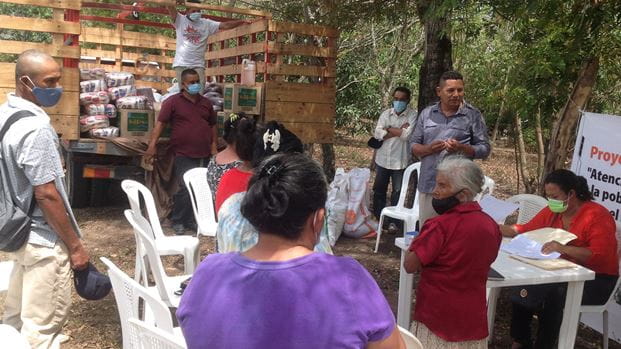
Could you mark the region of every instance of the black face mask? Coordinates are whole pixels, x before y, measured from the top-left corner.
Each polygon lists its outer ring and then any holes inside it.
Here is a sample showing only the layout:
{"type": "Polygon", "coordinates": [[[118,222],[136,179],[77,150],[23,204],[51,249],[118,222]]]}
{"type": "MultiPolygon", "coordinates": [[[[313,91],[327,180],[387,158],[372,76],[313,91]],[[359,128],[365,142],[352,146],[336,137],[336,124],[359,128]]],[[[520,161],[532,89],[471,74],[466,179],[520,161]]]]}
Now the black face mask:
{"type": "Polygon", "coordinates": [[[461,191],[456,192],[458,193],[452,194],[454,195],[441,199],[432,198],[432,206],[435,211],[440,215],[443,214],[456,206],[460,203],[459,199],[455,196],[461,192],[461,191]]]}

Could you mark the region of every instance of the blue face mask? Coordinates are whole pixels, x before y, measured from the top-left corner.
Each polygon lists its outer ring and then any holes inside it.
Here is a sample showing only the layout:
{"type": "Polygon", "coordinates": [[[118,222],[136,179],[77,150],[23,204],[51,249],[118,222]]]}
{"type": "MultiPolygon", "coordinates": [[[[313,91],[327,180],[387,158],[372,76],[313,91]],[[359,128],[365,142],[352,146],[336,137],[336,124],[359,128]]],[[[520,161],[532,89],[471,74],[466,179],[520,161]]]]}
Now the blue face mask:
{"type": "Polygon", "coordinates": [[[396,113],[402,113],[407,107],[408,103],[404,101],[393,101],[393,107],[396,113]]]}
{"type": "Polygon", "coordinates": [[[189,13],[188,18],[192,21],[196,21],[200,19],[201,17],[201,13],[199,12],[195,12],[190,14],[189,13]]]}
{"type": "Polygon", "coordinates": [[[194,95],[198,94],[200,92],[201,88],[201,87],[200,83],[195,83],[187,86],[187,90],[189,94],[194,95]]]}
{"type": "Polygon", "coordinates": [[[26,76],[32,85],[32,88],[25,84],[31,91],[40,106],[49,107],[56,105],[59,101],[62,95],[63,91],[63,87],[49,88],[45,88],[37,87],[31,79],[30,77],[26,76]]]}

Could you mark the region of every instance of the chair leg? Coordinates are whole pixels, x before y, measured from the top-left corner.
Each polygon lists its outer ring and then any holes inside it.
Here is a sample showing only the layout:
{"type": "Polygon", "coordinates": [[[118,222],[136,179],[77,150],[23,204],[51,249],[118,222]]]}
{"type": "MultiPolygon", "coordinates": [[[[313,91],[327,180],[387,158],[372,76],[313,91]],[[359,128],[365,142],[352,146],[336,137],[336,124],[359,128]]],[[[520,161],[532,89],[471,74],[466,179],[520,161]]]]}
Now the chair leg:
{"type": "Polygon", "coordinates": [[[603,314],[603,349],[608,349],[608,341],[609,343],[608,334],[608,311],[604,309],[603,314]]]}
{"type": "Polygon", "coordinates": [[[381,214],[380,216],[379,225],[377,231],[376,243],[374,253],[377,253],[378,251],[380,239],[382,232],[384,217],[385,216],[381,214]]]}
{"type": "Polygon", "coordinates": [[[198,265],[199,259],[200,257],[199,246],[196,246],[196,248],[186,248],[184,252],[184,272],[189,275],[193,274],[197,265],[198,265]]]}

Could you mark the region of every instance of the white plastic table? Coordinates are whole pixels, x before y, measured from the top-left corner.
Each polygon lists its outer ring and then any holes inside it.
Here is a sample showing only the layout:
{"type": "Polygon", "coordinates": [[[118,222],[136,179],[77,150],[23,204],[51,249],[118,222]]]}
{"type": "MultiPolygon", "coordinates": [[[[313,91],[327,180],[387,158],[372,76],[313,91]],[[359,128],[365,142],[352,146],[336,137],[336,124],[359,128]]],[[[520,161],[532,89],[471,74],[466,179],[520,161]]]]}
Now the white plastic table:
{"type": "MultiPolygon", "coordinates": [[[[497,258],[491,266],[505,277],[504,281],[487,281],[488,295],[488,318],[489,338],[492,338],[493,327],[495,314],[496,302],[501,287],[567,282],[568,283],[566,299],[562,322],[560,330],[558,348],[573,348],[575,340],[579,318],[584,281],[595,279],[595,272],[576,264],[573,268],[549,271],[524,263],[509,257],[507,253],[500,251],[497,258]]],[[[405,328],[410,328],[411,305],[412,301],[413,275],[406,272],[403,266],[408,247],[405,243],[403,238],[396,238],[395,245],[401,249],[401,257],[399,291],[397,314],[397,324],[405,328]]]]}

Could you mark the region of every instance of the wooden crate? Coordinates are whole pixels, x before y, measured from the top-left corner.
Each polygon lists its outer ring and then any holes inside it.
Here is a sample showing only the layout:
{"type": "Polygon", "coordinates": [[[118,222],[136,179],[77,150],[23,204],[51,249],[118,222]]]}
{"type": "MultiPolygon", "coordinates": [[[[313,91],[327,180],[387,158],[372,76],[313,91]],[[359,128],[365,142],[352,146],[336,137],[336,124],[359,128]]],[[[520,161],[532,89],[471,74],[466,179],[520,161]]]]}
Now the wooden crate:
{"type": "Polygon", "coordinates": [[[215,77],[219,82],[241,82],[242,59],[247,58],[256,61],[257,81],[264,83],[264,100],[263,121],[277,120],[296,133],[306,143],[332,143],[334,138],[335,106],[336,50],[337,30],[328,27],[280,22],[267,19],[254,21],[251,25],[217,33],[208,38],[207,66],[206,75],[215,77]]]}
{"type": "MultiPolygon", "coordinates": [[[[61,84],[65,90],[60,101],[56,106],[44,109],[50,116],[55,130],[65,139],[79,139],[78,125],[79,105],[79,72],[77,68],[71,67],[80,57],[80,46],[72,46],[70,38],[80,34],[80,23],[64,19],[66,11],[79,11],[81,7],[81,2],[72,0],[2,0],[3,3],[50,8],[52,12],[52,19],[47,19],[0,15],[0,29],[5,29],[28,32],[50,33],[52,37],[52,43],[4,40],[0,40],[0,53],[9,54],[18,54],[28,49],[38,49],[51,55],[63,66],[61,84]]],[[[0,103],[4,103],[6,99],[6,94],[15,90],[15,62],[10,62],[0,63],[0,103]]]]}

